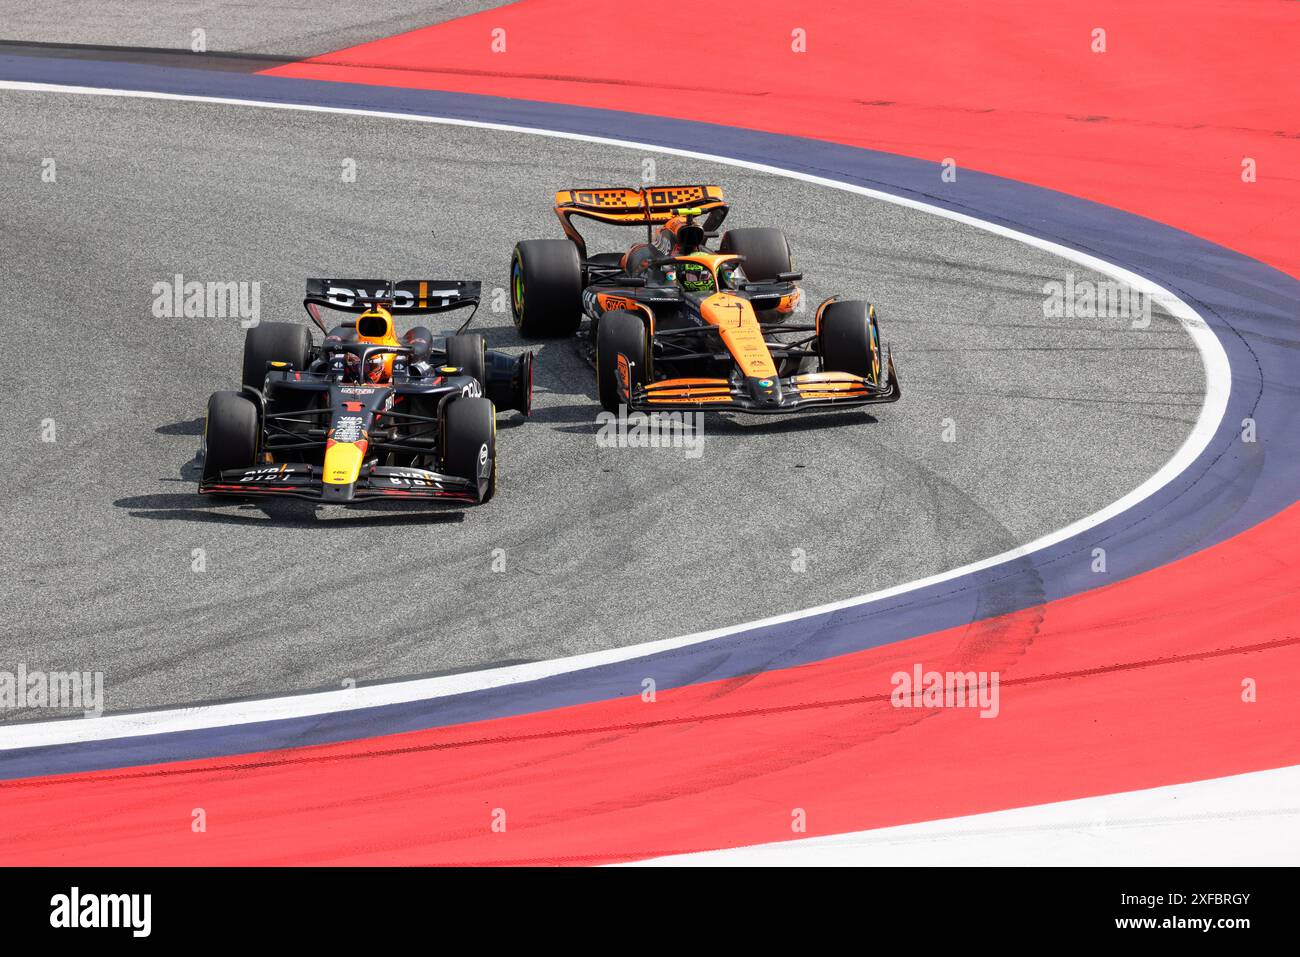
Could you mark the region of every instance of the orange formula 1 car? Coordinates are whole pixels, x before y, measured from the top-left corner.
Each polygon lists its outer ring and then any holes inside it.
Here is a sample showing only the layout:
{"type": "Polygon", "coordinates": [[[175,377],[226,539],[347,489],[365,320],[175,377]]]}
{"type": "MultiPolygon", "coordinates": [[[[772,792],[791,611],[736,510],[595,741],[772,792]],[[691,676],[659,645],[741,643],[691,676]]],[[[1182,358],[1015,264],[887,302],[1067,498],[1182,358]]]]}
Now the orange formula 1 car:
{"type": "Polygon", "coordinates": [[[832,298],[817,306],[812,323],[795,321],[801,274],[794,272],[785,234],[774,228],[740,228],[718,232],[728,210],[720,186],[691,185],[670,187],[573,189],[557,192],[555,209],[567,238],[522,241],[515,246],[511,267],[511,299],[515,324],[524,337],[575,335],[596,370],[600,403],[607,409],[692,408],[767,413],[894,402],[901,394],[890,351],[882,349],[874,307],[865,302],[832,298]],[[645,226],[648,239],[623,252],[590,254],[573,221],[578,216],[613,225],[645,226]],[[590,328],[579,331],[584,313],[590,328]]]}

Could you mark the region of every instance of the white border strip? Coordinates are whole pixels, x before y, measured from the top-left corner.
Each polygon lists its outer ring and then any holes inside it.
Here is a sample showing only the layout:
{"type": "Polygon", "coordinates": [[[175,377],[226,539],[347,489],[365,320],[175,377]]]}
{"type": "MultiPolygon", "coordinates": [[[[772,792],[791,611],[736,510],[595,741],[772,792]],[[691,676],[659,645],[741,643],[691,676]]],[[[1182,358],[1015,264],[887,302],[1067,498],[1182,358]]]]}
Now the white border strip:
{"type": "Polygon", "coordinates": [[[432,678],[401,681],[342,690],[94,718],[0,725],[0,751],[6,750],[167,733],[312,716],[438,698],[526,682],[646,656],[705,642],[740,632],[874,602],[947,581],[1024,557],[1095,527],[1143,501],[1181,474],[1205,449],[1225,415],[1232,374],[1224,348],[1203,318],[1175,294],[1136,274],[1088,254],[993,223],[893,194],[831,179],[727,157],[603,137],[504,124],[392,112],[192,95],[0,80],[0,89],[167,100],[338,114],[478,128],[588,142],[730,165],[837,189],[935,215],[1028,245],[1111,277],[1147,295],[1181,323],[1200,353],[1206,376],[1206,394],[1195,425],[1179,449],[1156,473],[1124,496],[1095,513],[1012,550],[938,574],[854,598],[711,631],[545,661],[432,678]]]}
{"type": "Polygon", "coordinates": [[[1289,866],[1300,864],[1300,765],[1218,778],[965,816],[791,841],[653,858],[630,866],[870,866],[874,867],[957,866],[1149,866],[1156,862],[1162,867],[1289,866]]]}

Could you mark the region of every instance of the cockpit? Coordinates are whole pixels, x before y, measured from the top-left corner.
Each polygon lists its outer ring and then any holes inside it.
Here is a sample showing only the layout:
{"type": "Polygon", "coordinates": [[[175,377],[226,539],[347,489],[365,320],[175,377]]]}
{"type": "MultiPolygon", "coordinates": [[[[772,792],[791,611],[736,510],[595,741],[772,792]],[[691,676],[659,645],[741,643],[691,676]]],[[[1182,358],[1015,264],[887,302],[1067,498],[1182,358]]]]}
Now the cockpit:
{"type": "Polygon", "coordinates": [[[667,264],[663,267],[664,277],[668,282],[676,285],[684,291],[705,296],[720,291],[733,291],[741,288],[746,281],[741,261],[737,259],[727,259],[716,265],[716,273],[709,264],[690,260],[680,260],[667,264]]]}

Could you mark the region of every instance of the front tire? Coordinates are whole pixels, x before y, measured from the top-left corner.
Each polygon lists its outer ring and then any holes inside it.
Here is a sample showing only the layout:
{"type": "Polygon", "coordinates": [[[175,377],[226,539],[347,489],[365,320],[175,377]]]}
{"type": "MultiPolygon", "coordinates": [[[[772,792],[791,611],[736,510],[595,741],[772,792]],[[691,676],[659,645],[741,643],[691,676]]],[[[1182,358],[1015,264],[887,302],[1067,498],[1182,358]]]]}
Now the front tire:
{"type": "Polygon", "coordinates": [[[649,356],[650,348],[646,325],[639,317],[626,310],[603,312],[597,324],[597,338],[596,359],[598,395],[602,408],[616,414],[622,401],[618,392],[618,354],[624,355],[632,365],[628,371],[630,388],[646,385],[650,380],[649,356]]]}
{"type": "Polygon", "coordinates": [[[849,373],[877,382],[881,371],[878,327],[869,304],[861,301],[834,301],[824,307],[819,324],[819,346],[822,357],[822,370],[849,373]]]}
{"type": "Polygon", "coordinates": [[[289,362],[296,371],[304,371],[310,363],[312,340],[306,327],[297,323],[263,322],[247,330],[243,353],[242,384],[263,391],[269,362],[289,362]]]}
{"type": "Polygon", "coordinates": [[[496,490],[497,472],[495,445],[495,408],[488,399],[477,397],[460,397],[449,402],[444,410],[441,455],[443,473],[464,478],[477,485],[480,505],[492,498],[496,490]]]}
{"type": "Polygon", "coordinates": [[[228,469],[249,468],[255,464],[260,435],[257,405],[239,392],[223,391],[212,394],[209,400],[204,432],[204,458],[202,474],[203,481],[213,481],[219,478],[221,471],[228,469]]]}
{"type": "Polygon", "coordinates": [[[514,323],[522,336],[530,338],[560,337],[574,335],[582,318],[582,298],[583,278],[578,248],[571,240],[523,240],[515,246],[511,263],[511,301],[514,323]]]}

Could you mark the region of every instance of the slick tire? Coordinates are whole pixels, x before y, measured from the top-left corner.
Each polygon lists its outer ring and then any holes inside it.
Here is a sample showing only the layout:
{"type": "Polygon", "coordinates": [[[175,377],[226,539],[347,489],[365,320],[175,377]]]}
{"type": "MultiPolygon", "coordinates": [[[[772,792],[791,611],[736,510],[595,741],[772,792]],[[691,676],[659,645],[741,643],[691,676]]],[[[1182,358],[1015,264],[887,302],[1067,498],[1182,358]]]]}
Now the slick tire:
{"type": "Polygon", "coordinates": [[[497,480],[495,408],[489,399],[478,397],[460,397],[450,401],[445,408],[443,422],[442,469],[444,473],[466,479],[477,485],[480,504],[488,502],[495,493],[497,480]]]}
{"type": "Polygon", "coordinates": [[[650,347],[645,323],[637,316],[626,310],[603,312],[597,323],[596,367],[598,396],[603,409],[617,414],[621,402],[618,392],[618,354],[624,355],[630,362],[630,383],[632,387],[643,386],[650,381],[649,355],[650,347]]]}
{"type": "Polygon", "coordinates": [[[242,381],[244,385],[263,391],[268,363],[274,361],[289,362],[296,371],[305,370],[310,361],[312,342],[308,329],[301,324],[278,322],[263,322],[247,330],[243,354],[242,381]]]}
{"type": "Polygon", "coordinates": [[[256,460],[260,430],[257,405],[239,392],[223,391],[212,394],[209,400],[204,432],[203,481],[217,480],[222,470],[253,467],[256,460]]]}
{"type": "Polygon", "coordinates": [[[819,326],[819,346],[822,358],[822,371],[844,372],[874,380],[878,376],[880,353],[878,330],[868,303],[859,301],[833,301],[823,309],[819,326]]]}
{"type": "Polygon", "coordinates": [[[527,338],[546,338],[570,336],[576,332],[582,317],[582,270],[578,248],[570,239],[523,240],[515,246],[511,262],[511,303],[513,320],[520,334],[527,338]]]}

